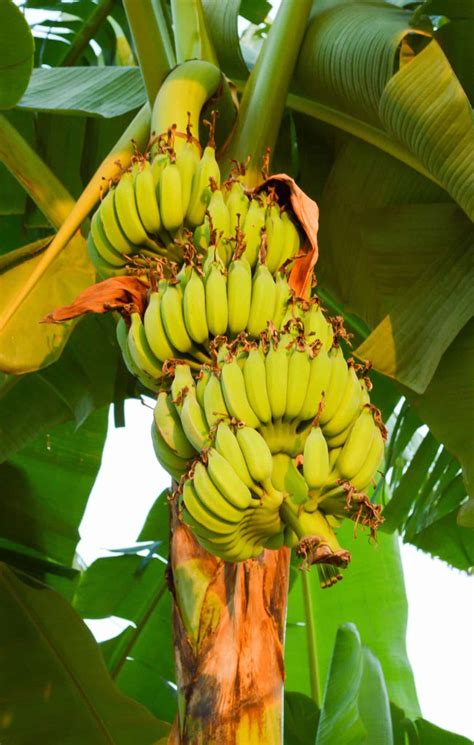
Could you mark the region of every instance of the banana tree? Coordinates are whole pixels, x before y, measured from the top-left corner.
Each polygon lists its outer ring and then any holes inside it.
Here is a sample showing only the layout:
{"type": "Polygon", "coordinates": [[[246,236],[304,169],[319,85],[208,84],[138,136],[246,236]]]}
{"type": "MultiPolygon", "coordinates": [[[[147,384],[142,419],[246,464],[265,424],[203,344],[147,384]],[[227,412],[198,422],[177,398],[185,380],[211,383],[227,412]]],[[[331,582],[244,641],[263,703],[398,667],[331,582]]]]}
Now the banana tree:
{"type": "MultiPolygon", "coordinates": [[[[473,565],[472,451],[472,226],[474,199],[469,36],[473,18],[468,4],[434,0],[428,3],[283,0],[273,23],[266,21],[270,3],[204,0],[144,0],[140,3],[81,0],[64,13],[63,3],[49,3],[45,26],[30,30],[20,10],[9,0],[1,5],[0,106],[0,212],[2,219],[0,262],[0,441],[4,520],[0,541],[5,658],[2,691],[6,704],[0,722],[3,742],[20,743],[227,742],[246,743],[465,742],[422,719],[405,647],[406,603],[396,535],[464,571],[473,565]],[[165,493],[158,497],[134,547],[81,571],[73,561],[79,526],[97,471],[106,434],[106,407],[113,402],[117,427],[124,424],[123,401],[146,391],[123,366],[111,316],[97,315],[55,326],[39,322],[101,280],[86,248],[90,215],[117,175],[173,123],[184,133],[189,119],[202,125],[193,135],[206,143],[205,125],[215,110],[218,163],[223,174],[252,155],[245,174],[247,188],[255,188],[270,172],[290,176],[320,207],[318,294],[330,311],[345,318],[355,358],[372,361],[373,399],[390,427],[384,472],[373,497],[385,510],[377,548],[341,529],[354,557],[342,583],[323,592],[287,548],[265,551],[259,560],[233,564],[214,558],[198,544],[165,493]],[[133,625],[98,649],[80,618],[126,617],[133,625]],[[239,38],[242,17],[251,23],[239,38]]],[[[29,0],[22,9],[47,7],[29,0]]]]}

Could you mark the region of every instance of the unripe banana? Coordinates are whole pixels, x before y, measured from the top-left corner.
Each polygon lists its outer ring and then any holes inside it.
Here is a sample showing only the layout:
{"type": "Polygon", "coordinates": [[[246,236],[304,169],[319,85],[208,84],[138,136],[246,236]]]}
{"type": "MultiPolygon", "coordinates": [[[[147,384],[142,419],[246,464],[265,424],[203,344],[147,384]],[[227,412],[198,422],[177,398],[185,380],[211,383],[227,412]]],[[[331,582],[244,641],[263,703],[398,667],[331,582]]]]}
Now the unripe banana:
{"type": "Polygon", "coordinates": [[[115,210],[122,230],[129,241],[137,246],[143,245],[144,246],[148,245],[149,240],[138,213],[135,197],[134,182],[134,175],[130,172],[123,173],[115,190],[115,210]]]}
{"type": "Polygon", "coordinates": [[[323,428],[333,417],[338,409],[345,391],[349,374],[348,367],[343,355],[341,347],[337,347],[329,352],[329,356],[331,363],[331,373],[328,386],[324,398],[324,406],[320,416],[320,423],[323,428]]]}
{"type": "Polygon", "coordinates": [[[98,251],[94,243],[91,232],[89,234],[87,240],[87,248],[89,257],[95,267],[98,278],[102,279],[106,279],[110,277],[123,275],[125,272],[124,266],[120,267],[115,266],[104,260],[102,256],[98,251]]]}
{"type": "Polygon", "coordinates": [[[196,395],[198,402],[200,406],[204,411],[205,408],[205,403],[204,401],[205,391],[208,382],[211,376],[211,370],[209,366],[203,365],[201,368],[197,377],[196,390],[196,395]]]}
{"type": "Polygon", "coordinates": [[[262,230],[265,226],[266,210],[266,204],[258,197],[250,200],[249,208],[243,226],[246,246],[244,255],[251,267],[256,264],[261,244],[262,236],[262,230]]]}
{"type": "Polygon", "coordinates": [[[146,231],[151,234],[158,234],[161,228],[161,220],[153,175],[151,166],[148,161],[144,161],[140,170],[136,175],[134,184],[135,192],[135,198],[140,219],[146,231]]]}
{"type": "Polygon", "coordinates": [[[305,345],[301,349],[296,342],[293,347],[288,362],[288,382],[287,389],[286,408],[284,416],[285,420],[291,420],[299,416],[306,398],[311,371],[311,360],[307,349],[305,345]]]}
{"type": "Polygon", "coordinates": [[[313,303],[308,310],[303,315],[304,327],[305,335],[309,337],[308,341],[311,342],[317,339],[321,341],[325,350],[329,351],[332,345],[333,341],[332,327],[326,319],[320,307],[319,303],[313,303]]]}
{"type": "Polygon", "coordinates": [[[271,483],[271,478],[273,467],[272,455],[263,437],[253,428],[247,426],[237,429],[236,435],[237,441],[243,454],[248,470],[253,481],[262,485],[267,492],[273,492],[273,487],[271,483]]]}
{"type": "Polygon", "coordinates": [[[235,358],[230,362],[223,364],[221,370],[221,386],[227,408],[231,415],[242,421],[248,426],[255,428],[259,427],[260,423],[251,407],[247,397],[243,374],[235,358]]]}
{"type": "Polygon", "coordinates": [[[125,235],[120,225],[117,215],[115,201],[116,189],[110,189],[100,205],[100,214],[103,227],[108,240],[115,250],[122,254],[126,255],[135,253],[137,248],[125,235]]]}
{"type": "Polygon", "coordinates": [[[291,293],[286,276],[282,272],[278,272],[275,283],[276,285],[274,310],[271,319],[276,329],[279,330],[282,328],[282,323],[288,308],[288,304],[291,297],[291,293]]]}
{"type": "Polygon", "coordinates": [[[127,260],[119,253],[116,250],[107,237],[104,230],[101,217],[100,208],[93,215],[91,223],[91,234],[94,245],[97,251],[104,261],[115,267],[123,267],[127,260]]]}
{"type": "Polygon", "coordinates": [[[169,447],[163,439],[153,422],[151,428],[152,442],[155,454],[159,462],[162,466],[172,477],[175,481],[179,481],[181,477],[187,470],[189,466],[189,461],[181,458],[175,453],[169,447]]]}
{"type": "Polygon", "coordinates": [[[350,480],[361,470],[367,458],[371,445],[376,426],[373,419],[373,414],[369,408],[364,408],[357,419],[347,439],[337,460],[337,468],[342,478],[350,480]]]}
{"type": "Polygon", "coordinates": [[[320,349],[316,356],[311,361],[311,366],[309,379],[305,399],[302,407],[299,413],[299,418],[303,421],[313,419],[317,414],[319,405],[328,386],[331,373],[331,363],[327,353],[324,349],[320,349]]]}
{"type": "Polygon", "coordinates": [[[176,159],[176,165],[180,173],[181,187],[182,209],[183,215],[186,215],[190,200],[193,180],[198,164],[200,160],[198,147],[191,141],[187,141],[177,154],[176,159]]]}
{"type": "Polygon", "coordinates": [[[212,192],[207,211],[210,216],[213,230],[217,233],[218,237],[221,234],[224,239],[231,237],[230,226],[230,218],[229,211],[224,200],[223,194],[220,189],[216,189],[212,192]]]}
{"type": "Polygon", "coordinates": [[[361,390],[360,383],[353,366],[350,366],[345,390],[335,414],[324,427],[324,433],[325,437],[333,437],[347,428],[355,419],[360,409],[361,399],[361,390]]]}
{"type": "Polygon", "coordinates": [[[303,471],[304,477],[310,489],[319,489],[323,487],[327,480],[330,472],[328,447],[324,436],[320,428],[314,425],[305,443],[304,450],[303,471]]]}
{"type": "Polygon", "coordinates": [[[241,182],[235,180],[232,185],[228,196],[226,202],[229,212],[230,234],[231,237],[235,235],[235,232],[238,226],[243,230],[247,213],[249,208],[249,200],[245,193],[245,189],[241,182]]]}
{"type": "Polygon", "coordinates": [[[155,425],[162,438],[170,448],[174,452],[180,457],[187,460],[197,456],[197,452],[188,439],[183,429],[180,418],[167,392],[161,391],[158,396],[156,405],[154,409],[154,419],[155,425]]]}
{"type": "Polygon", "coordinates": [[[161,299],[161,315],[166,334],[170,342],[179,352],[186,353],[191,353],[195,351],[195,347],[186,327],[184,319],[182,299],[183,295],[181,287],[177,285],[168,284],[161,299]]]}
{"type": "Polygon", "coordinates": [[[230,522],[226,520],[220,515],[216,515],[208,508],[206,503],[201,499],[194,484],[191,480],[187,479],[184,483],[182,497],[186,509],[193,519],[202,526],[221,535],[231,535],[235,532],[236,528],[235,522],[230,522]]]}
{"type": "Polygon", "coordinates": [[[280,267],[289,259],[299,254],[301,240],[297,229],[289,215],[288,211],[285,210],[281,215],[281,219],[283,224],[283,249],[280,258],[280,267]]]}
{"type": "Polygon", "coordinates": [[[215,151],[213,147],[207,146],[204,151],[202,157],[197,166],[193,179],[190,200],[186,215],[187,224],[194,229],[203,222],[211,197],[210,179],[214,180],[217,186],[220,186],[220,172],[219,167],[215,158],[215,151]]]}
{"type": "Polygon", "coordinates": [[[239,477],[248,488],[253,489],[255,486],[254,480],[251,475],[247,466],[246,460],[240,446],[237,438],[227,423],[222,422],[217,426],[215,441],[215,448],[232,466],[239,477]]]}
{"type": "Polygon", "coordinates": [[[157,381],[162,377],[162,366],[160,362],[153,353],[148,343],[144,327],[139,313],[135,312],[130,315],[131,324],[128,335],[128,346],[131,357],[137,367],[153,379],[157,381]]]}
{"type": "Polygon", "coordinates": [[[128,345],[128,330],[125,321],[122,317],[118,322],[116,328],[116,337],[123,356],[124,362],[129,372],[134,376],[147,388],[158,393],[162,384],[155,379],[155,378],[148,375],[135,364],[130,353],[128,345]]]}
{"type": "Polygon", "coordinates": [[[228,270],[227,285],[228,319],[228,326],[229,330],[232,335],[237,335],[247,327],[250,313],[252,289],[252,275],[250,266],[245,258],[235,259],[230,263],[228,270]]]}
{"type": "Polygon", "coordinates": [[[206,275],[205,286],[206,310],[206,316],[209,332],[215,336],[225,334],[227,329],[228,321],[227,284],[225,273],[220,261],[213,261],[206,275]]]}
{"type": "Polygon", "coordinates": [[[144,325],[147,341],[153,353],[159,360],[164,361],[178,356],[177,350],[171,345],[166,334],[161,315],[161,293],[157,291],[151,293],[148,305],[145,312],[144,319],[144,325]]]}
{"type": "Polygon", "coordinates": [[[199,404],[194,391],[190,391],[185,395],[179,415],[184,432],[188,440],[198,452],[210,446],[211,442],[207,422],[204,413],[199,404]]]}
{"type": "Polygon", "coordinates": [[[229,502],[239,509],[245,509],[251,506],[253,499],[249,489],[238,476],[232,466],[224,457],[220,455],[216,449],[211,447],[208,452],[208,472],[214,484],[229,502]]]}
{"type": "Polygon", "coordinates": [[[208,426],[211,427],[218,421],[229,416],[218,377],[215,373],[211,373],[204,392],[204,407],[208,426]]]}
{"type": "Polygon", "coordinates": [[[176,163],[169,162],[162,171],[159,183],[159,206],[161,218],[164,228],[172,233],[180,228],[184,221],[183,201],[180,172],[176,163]]]}
{"type": "Polygon", "coordinates": [[[377,472],[381,464],[384,452],[384,441],[379,428],[375,425],[375,430],[373,436],[368,455],[361,469],[351,480],[351,484],[359,491],[363,491],[369,487],[377,472]]]}
{"type": "Polygon", "coordinates": [[[209,331],[206,318],[206,294],[203,280],[194,268],[184,290],[183,303],[183,307],[184,319],[187,331],[192,340],[199,344],[203,344],[207,343],[209,336],[209,331]]]}
{"type": "MultiPolygon", "coordinates": [[[[249,317],[247,327],[248,334],[252,337],[256,338],[266,329],[268,321],[272,319],[276,296],[276,286],[273,277],[268,268],[263,264],[259,264],[253,276],[252,291],[252,297],[249,317]]],[[[244,256],[247,256],[245,251],[244,256]]]]}
{"type": "Polygon", "coordinates": [[[271,421],[272,415],[267,389],[266,378],[266,370],[264,356],[261,350],[256,348],[250,350],[244,364],[243,373],[246,391],[249,403],[252,409],[260,422],[267,423],[271,421]]]}
{"type": "Polygon", "coordinates": [[[151,170],[155,191],[157,198],[159,195],[159,184],[161,177],[161,175],[165,168],[169,163],[169,157],[168,153],[159,153],[153,160],[151,164],[151,170]]]}
{"type": "Polygon", "coordinates": [[[200,461],[195,465],[193,477],[193,482],[200,499],[206,507],[216,515],[224,520],[233,523],[238,523],[242,520],[245,513],[241,508],[236,507],[228,501],[215,485],[204,465],[200,461]]]}
{"type": "Polygon", "coordinates": [[[273,420],[277,420],[282,418],[286,410],[288,382],[289,354],[287,345],[291,338],[288,334],[281,334],[277,343],[271,343],[270,348],[266,356],[265,362],[266,368],[266,381],[267,389],[273,420]]]}
{"type": "Polygon", "coordinates": [[[295,464],[294,460],[284,453],[280,453],[273,455],[273,463],[272,480],[273,484],[278,491],[287,493],[290,497],[293,504],[297,505],[304,504],[308,499],[308,486],[303,476],[299,471],[295,464]]]}
{"type": "MultiPolygon", "coordinates": [[[[357,413],[356,417],[350,421],[349,425],[343,430],[339,433],[333,437],[325,436],[327,443],[329,449],[340,448],[343,446],[348,438],[357,418],[357,413]]],[[[361,407],[359,407],[359,414],[361,410],[361,407]]]]}
{"type": "Polygon", "coordinates": [[[185,363],[176,364],[173,380],[171,386],[171,392],[173,401],[179,413],[181,410],[184,399],[183,393],[190,391],[195,392],[195,383],[189,365],[185,363]]]}
{"type": "Polygon", "coordinates": [[[267,252],[265,262],[270,272],[274,274],[281,265],[280,258],[284,248],[284,227],[279,213],[279,209],[277,205],[272,205],[269,210],[266,220],[265,226],[267,238],[267,252]]]}

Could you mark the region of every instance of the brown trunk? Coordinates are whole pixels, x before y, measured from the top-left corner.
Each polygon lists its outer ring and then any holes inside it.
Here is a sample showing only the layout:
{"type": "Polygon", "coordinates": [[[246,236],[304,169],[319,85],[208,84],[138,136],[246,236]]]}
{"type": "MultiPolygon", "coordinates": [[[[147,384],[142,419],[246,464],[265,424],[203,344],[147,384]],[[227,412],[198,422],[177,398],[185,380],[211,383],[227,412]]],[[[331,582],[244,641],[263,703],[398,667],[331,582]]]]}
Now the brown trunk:
{"type": "Polygon", "coordinates": [[[288,584],[290,550],[285,548],[278,551],[265,551],[259,559],[236,564],[228,564],[210,555],[197,544],[188,528],[179,521],[176,505],[171,504],[171,542],[169,576],[170,587],[173,594],[173,621],[178,692],[179,716],[169,740],[170,745],[277,745],[282,742],[284,665],[283,650],[288,584]]]}

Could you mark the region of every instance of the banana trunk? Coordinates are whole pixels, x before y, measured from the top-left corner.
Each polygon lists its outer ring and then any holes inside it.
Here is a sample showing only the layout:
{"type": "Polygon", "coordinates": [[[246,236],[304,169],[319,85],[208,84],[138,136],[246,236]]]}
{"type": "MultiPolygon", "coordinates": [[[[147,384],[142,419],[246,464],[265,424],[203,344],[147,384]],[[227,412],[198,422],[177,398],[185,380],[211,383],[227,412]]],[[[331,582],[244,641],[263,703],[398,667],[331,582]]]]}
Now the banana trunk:
{"type": "Polygon", "coordinates": [[[169,573],[169,583],[173,597],[173,626],[178,690],[179,714],[167,744],[174,745],[277,745],[283,741],[283,686],[284,678],[283,649],[290,553],[286,548],[276,551],[265,551],[258,560],[229,565],[214,558],[198,545],[188,529],[177,517],[177,504],[171,504],[171,543],[169,573]]]}

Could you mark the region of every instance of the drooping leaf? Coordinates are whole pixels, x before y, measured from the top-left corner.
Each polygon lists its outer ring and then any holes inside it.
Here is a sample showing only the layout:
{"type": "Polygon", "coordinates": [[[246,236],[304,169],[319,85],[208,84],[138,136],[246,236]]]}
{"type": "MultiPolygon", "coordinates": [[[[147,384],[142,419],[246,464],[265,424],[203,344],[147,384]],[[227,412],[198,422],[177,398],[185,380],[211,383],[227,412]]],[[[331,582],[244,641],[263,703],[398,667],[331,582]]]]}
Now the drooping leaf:
{"type": "Polygon", "coordinates": [[[0,537],[37,552],[41,555],[67,566],[71,566],[76,546],[79,540],[79,525],[99,469],[107,430],[107,410],[93,413],[77,431],[72,422],[62,424],[40,435],[25,448],[0,465],[0,477],[2,484],[1,509],[3,517],[0,533],[0,537]]]}
{"type": "Polygon", "coordinates": [[[0,5],[0,109],[12,108],[19,100],[27,87],[32,71],[34,46],[33,37],[23,14],[12,0],[5,0],[0,5]]]}
{"type": "Polygon", "coordinates": [[[6,372],[19,374],[36,370],[55,361],[61,352],[65,341],[71,332],[72,325],[54,326],[40,323],[45,315],[53,308],[71,301],[82,290],[93,282],[95,275],[95,270],[88,256],[84,239],[77,235],[42,275],[35,286],[19,306],[17,298],[21,288],[41,260],[42,254],[41,248],[50,242],[50,238],[31,245],[26,250],[20,249],[16,252],[11,252],[4,257],[0,265],[0,290],[2,298],[2,307],[0,325],[0,368],[6,372]]]}
{"type": "Polygon", "coordinates": [[[20,578],[3,565],[0,570],[2,671],[0,675],[0,686],[3,703],[3,714],[0,726],[2,741],[7,745],[30,742],[46,745],[56,742],[64,745],[103,744],[126,745],[139,742],[145,745],[151,745],[167,734],[168,726],[153,717],[142,707],[118,692],[111,681],[91,634],[71,607],[60,595],[27,577],[20,578]]]}
{"type": "MultiPolygon", "coordinates": [[[[329,664],[338,628],[345,623],[356,624],[363,644],[370,648],[380,662],[390,699],[403,708],[413,717],[419,716],[419,711],[413,676],[407,657],[405,639],[407,616],[407,605],[397,538],[379,533],[377,546],[369,543],[367,536],[361,533],[353,540],[353,525],[347,521],[338,532],[339,543],[352,552],[352,561],[344,575],[343,581],[326,590],[319,589],[316,575],[309,575],[313,587],[312,594],[320,679],[323,686],[327,680],[329,664]],[[388,583],[391,592],[386,591],[388,583]]],[[[289,595],[288,622],[285,651],[287,680],[286,685],[288,689],[309,693],[308,659],[300,652],[305,646],[306,630],[304,624],[305,618],[301,582],[296,581],[289,595]]]]}
{"type": "Polygon", "coordinates": [[[243,58],[239,43],[238,28],[238,18],[241,0],[229,0],[225,3],[217,3],[212,0],[203,0],[203,7],[208,30],[221,67],[230,78],[245,79],[248,75],[248,70],[243,58]]]}
{"type": "Polygon", "coordinates": [[[27,90],[18,105],[20,109],[57,113],[112,118],[140,108],[147,101],[139,68],[135,67],[69,67],[67,68],[43,68],[35,69],[27,90]]]}
{"type": "Polygon", "coordinates": [[[124,374],[124,368],[115,338],[115,325],[111,318],[90,316],[76,328],[60,360],[42,371],[21,376],[7,376],[0,390],[0,462],[5,460],[34,440],[37,435],[44,434],[59,424],[73,419],[78,426],[85,421],[91,412],[110,403],[119,397],[131,395],[132,391],[120,383],[124,374]]]}

